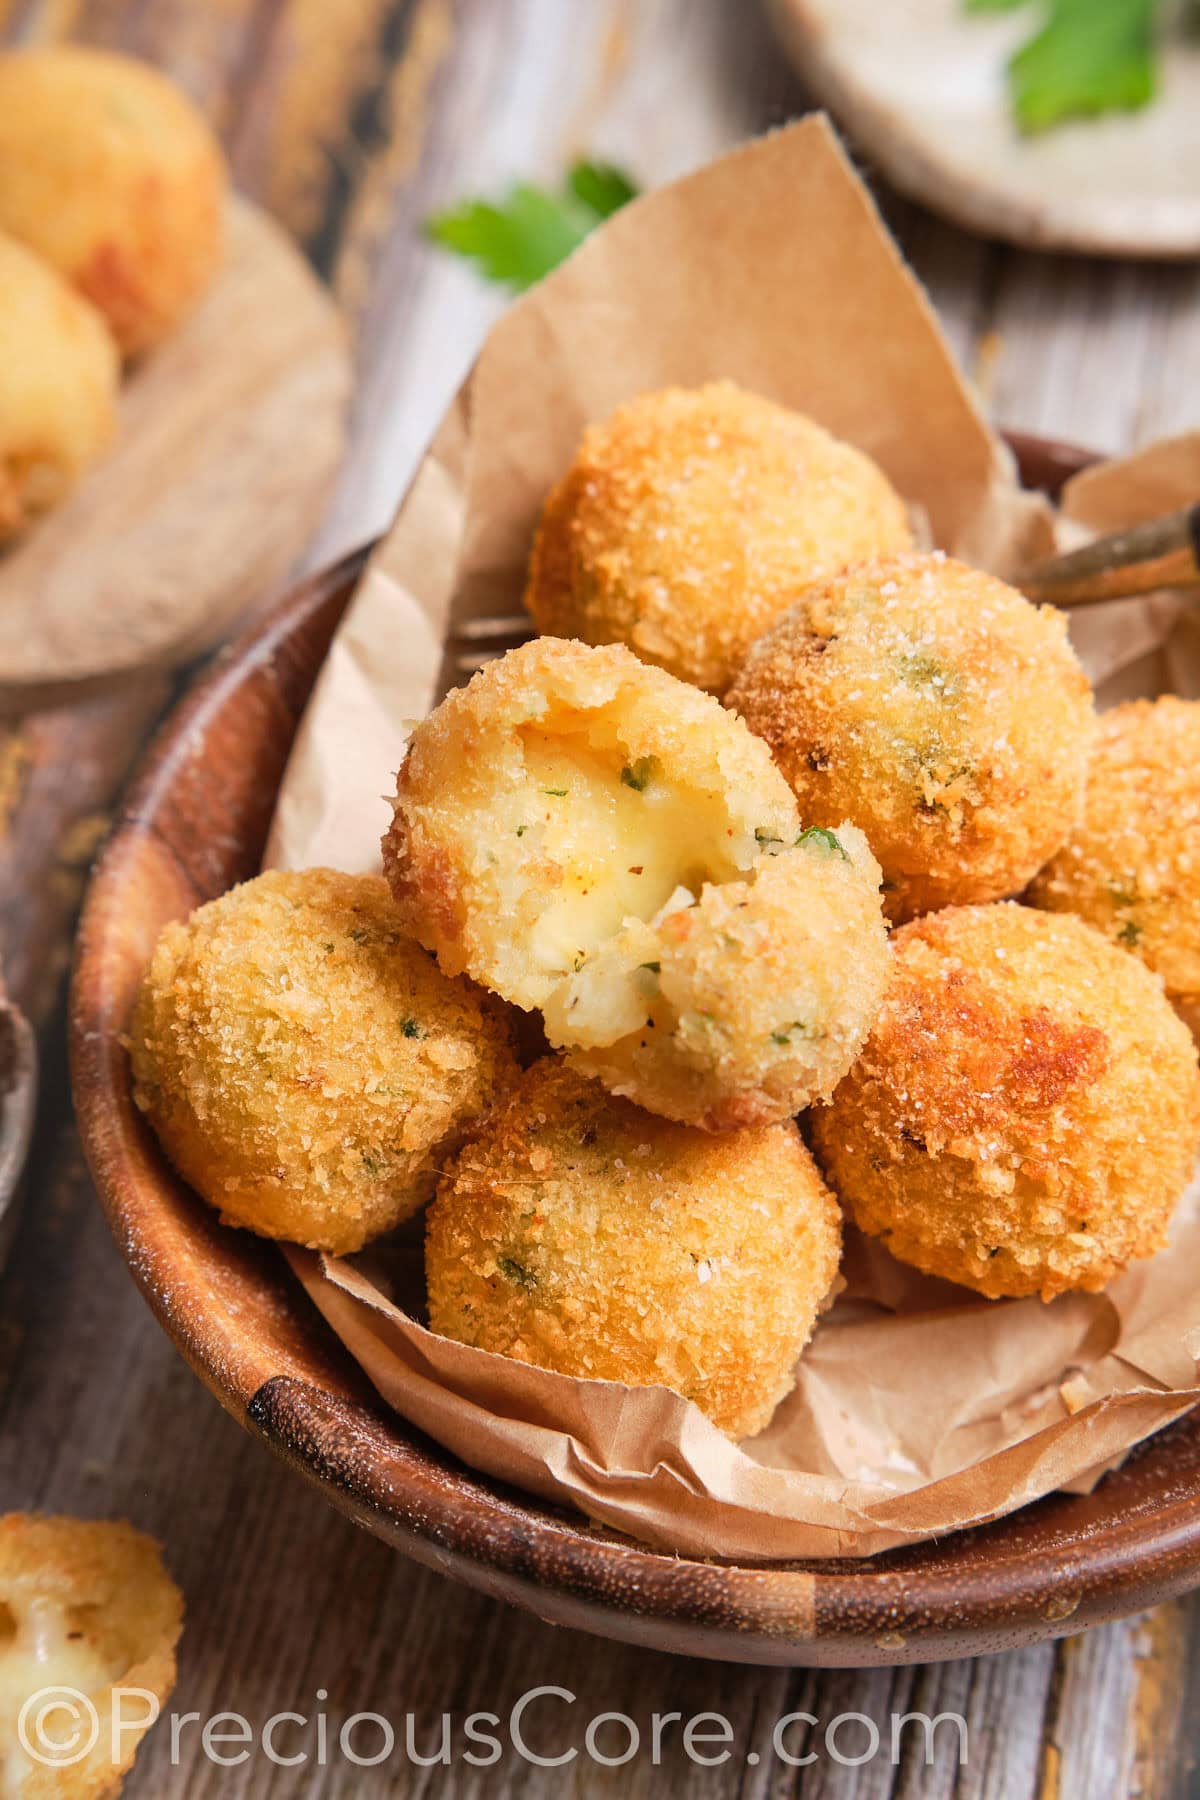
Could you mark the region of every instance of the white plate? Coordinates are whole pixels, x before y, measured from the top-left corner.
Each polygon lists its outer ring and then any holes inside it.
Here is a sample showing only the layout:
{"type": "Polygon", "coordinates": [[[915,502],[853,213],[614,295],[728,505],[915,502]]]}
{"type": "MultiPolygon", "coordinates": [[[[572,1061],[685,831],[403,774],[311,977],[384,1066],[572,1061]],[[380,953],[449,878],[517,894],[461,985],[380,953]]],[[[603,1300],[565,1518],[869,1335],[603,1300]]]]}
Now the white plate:
{"type": "Polygon", "coordinates": [[[783,40],[815,97],[828,107],[898,189],[968,228],[1024,245],[1097,254],[1177,258],[1200,257],[1200,45],[1173,44],[1162,53],[1160,95],[1144,110],[1070,123],[1033,137],[1022,137],[1012,119],[1006,80],[1007,57],[1037,28],[1034,9],[968,17],[960,0],[767,0],[783,40]]]}

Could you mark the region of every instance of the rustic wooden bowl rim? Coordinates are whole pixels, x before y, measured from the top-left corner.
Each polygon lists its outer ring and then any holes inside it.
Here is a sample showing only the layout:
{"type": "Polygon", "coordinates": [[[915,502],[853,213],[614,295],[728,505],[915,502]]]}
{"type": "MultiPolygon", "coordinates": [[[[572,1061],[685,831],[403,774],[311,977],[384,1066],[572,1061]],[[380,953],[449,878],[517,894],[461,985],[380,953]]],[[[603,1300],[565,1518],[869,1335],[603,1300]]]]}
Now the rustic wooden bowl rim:
{"type": "MultiPolygon", "coordinates": [[[[343,1511],[416,1558],[551,1620],[662,1648],[739,1661],[844,1665],[927,1660],[1012,1647],[1147,1606],[1200,1581],[1200,1419],[1196,1414],[1149,1441],[1089,1496],[1056,1495],[984,1528],[866,1560],[740,1566],[661,1555],[472,1473],[383,1406],[292,1282],[274,1248],[224,1228],[168,1171],[133,1105],[120,1035],[147,951],[162,923],[255,871],[288,747],[320,662],[363,565],[365,552],[299,587],[269,618],[218,658],[168,720],[143,762],[91,883],[77,945],[71,1004],[72,1081],[85,1152],[119,1247],[161,1324],[226,1409],[283,1455],[343,1511]]],[[[1091,458],[1071,445],[1013,438],[1026,481],[1052,490],[1091,458]]]]}

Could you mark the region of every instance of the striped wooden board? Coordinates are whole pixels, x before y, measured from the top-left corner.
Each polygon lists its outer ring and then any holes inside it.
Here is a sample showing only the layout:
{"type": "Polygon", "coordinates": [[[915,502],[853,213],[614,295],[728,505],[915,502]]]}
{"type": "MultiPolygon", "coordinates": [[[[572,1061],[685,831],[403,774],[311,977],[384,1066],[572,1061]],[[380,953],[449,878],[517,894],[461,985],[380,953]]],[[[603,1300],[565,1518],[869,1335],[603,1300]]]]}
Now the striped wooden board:
{"type": "MultiPolygon", "coordinates": [[[[207,1760],[191,1727],[173,1769],[169,1733],[154,1734],[126,1791],[137,1800],[406,1794],[736,1796],[853,1796],[855,1800],[1058,1800],[1129,1794],[1183,1800],[1200,1736],[1200,1603],[1182,1602],[1085,1636],[1011,1655],[914,1669],[791,1673],[698,1664],[555,1631],[409,1565],[337,1517],[245,1437],[201,1389],[147,1315],[110,1242],[79,1162],[61,1068],[61,985],[81,883],[128,766],[172,690],[157,677],[130,692],[0,726],[0,942],[11,989],[42,1030],[47,1090],[23,1228],[0,1291],[0,1505],[123,1514],[162,1537],[190,1604],[176,1705],[186,1711],[238,1710],[260,1725],[274,1711],[380,1712],[397,1722],[401,1747],[389,1768],[276,1767],[259,1756],[224,1770],[207,1760]],[[486,1772],[461,1763],[461,1721],[474,1710],[505,1714],[519,1694],[542,1683],[572,1690],[575,1706],[530,1714],[530,1742],[547,1755],[578,1744],[591,1714],[625,1711],[643,1728],[642,1752],[618,1772],[579,1758],[567,1768],[539,1768],[511,1755],[486,1772]],[[774,1721],[802,1711],[823,1722],[856,1711],[880,1725],[885,1752],[855,1769],[830,1756],[823,1731],[798,1721],[786,1743],[816,1762],[793,1770],[772,1754],[774,1721]],[[729,1761],[699,1772],[669,1729],[656,1767],[649,1750],[652,1713],[723,1713],[736,1736],[729,1761]],[[969,1761],[960,1767],[953,1735],[939,1734],[929,1768],[913,1738],[890,1760],[888,1717],[910,1709],[959,1712],[968,1723],[969,1761]],[[404,1753],[403,1715],[415,1714],[415,1750],[434,1754],[444,1711],[457,1720],[457,1766],[418,1768],[404,1753]]],[[[753,0],[169,0],[0,0],[2,31],[13,42],[71,34],[152,56],[184,82],[221,126],[239,181],[293,231],[355,321],[359,372],[352,453],[313,554],[322,558],[385,524],[424,442],[501,299],[420,237],[429,209],[526,173],[553,179],[580,148],[617,158],[644,182],[660,181],[806,104],[753,0]]],[[[1055,262],[969,238],[883,193],[885,207],[1000,423],[1117,450],[1196,422],[1200,384],[1200,269],[1055,262]]]]}

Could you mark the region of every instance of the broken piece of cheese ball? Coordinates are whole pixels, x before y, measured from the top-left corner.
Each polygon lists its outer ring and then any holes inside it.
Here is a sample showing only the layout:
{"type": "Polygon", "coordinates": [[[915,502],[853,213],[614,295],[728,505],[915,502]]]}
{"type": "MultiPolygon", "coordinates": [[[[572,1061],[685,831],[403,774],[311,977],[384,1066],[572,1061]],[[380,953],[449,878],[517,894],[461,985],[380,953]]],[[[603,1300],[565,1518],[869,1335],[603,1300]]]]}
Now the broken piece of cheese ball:
{"type": "Polygon", "coordinates": [[[1193,1172],[1200,1136],[1200,1071],[1193,1039],[1167,1002],[1157,977],[1083,921],[1006,902],[946,910],[914,921],[894,934],[895,971],[886,1001],[864,1052],[827,1107],[813,1112],[813,1147],[852,1220],[908,1264],[995,1297],[1099,1290],[1131,1259],[1149,1256],[1165,1246],[1170,1216],[1193,1172]]]}
{"type": "Polygon", "coordinates": [[[540,632],[599,644],[621,641],[644,659],[718,695],[727,687],[746,649],[793,601],[798,587],[858,560],[909,547],[911,540],[905,506],[875,462],[804,416],[723,380],[695,389],[677,388],[642,394],[585,433],[572,466],[545,503],[531,558],[526,604],[540,632]]]}
{"type": "Polygon", "coordinates": [[[714,1136],[655,1118],[550,1056],[535,1064],[452,1165],[428,1214],[426,1260],[431,1329],[461,1342],[579,1378],[666,1385],[694,1402],[720,1429],[736,1439],[762,1430],[792,1384],[794,1366],[838,1273],[841,1214],[791,1121],[714,1136]]]}
{"type": "Polygon", "coordinates": [[[100,315],[49,267],[17,241],[0,232],[0,544],[22,531],[33,519],[59,502],[104,450],[115,432],[119,362],[116,347],[100,315]]]}
{"type": "Polygon", "coordinates": [[[993,900],[1017,894],[1066,838],[1081,808],[1094,722],[1091,689],[1068,641],[1065,616],[1050,607],[1036,608],[1005,583],[950,558],[913,553],[856,567],[798,593],[794,608],[751,648],[726,700],[770,746],[806,820],[827,826],[849,816],[861,826],[883,869],[885,908],[896,922],[947,905],[993,900]]]}
{"type": "Polygon", "coordinates": [[[126,1524],[12,1513],[0,1518],[0,1793],[13,1800],[108,1800],[118,1793],[145,1731],[149,1707],[133,1691],[121,1705],[114,1732],[115,1688],[143,1690],[164,1705],[176,1682],[175,1647],[183,1625],[183,1598],[164,1568],[158,1545],[126,1524]],[[85,1744],[94,1726],[96,1739],[89,1750],[85,1744]]]}
{"type": "Polygon", "coordinates": [[[458,1144],[466,1127],[510,1085],[517,1072],[507,1021],[492,997],[443,975],[426,951],[408,937],[381,878],[318,870],[263,873],[164,930],[143,981],[129,1033],[136,1099],[176,1169],[231,1223],[266,1235],[345,1255],[419,1211],[434,1188],[439,1159],[458,1144]]]}
{"type": "Polygon", "coordinates": [[[1131,701],[1101,715],[1089,770],[1083,815],[1058,853],[1035,879],[1027,898],[1039,908],[1078,913],[1161,975],[1169,998],[1196,1036],[1200,1038],[1200,702],[1167,695],[1153,701],[1131,701]]]}
{"type": "Polygon", "coordinates": [[[716,1131],[786,1118],[833,1089],[864,1041],[882,996],[889,963],[875,863],[859,830],[802,831],[794,801],[764,745],[713,698],[638,660],[626,648],[539,639],[488,665],[415,729],[399,778],[393,824],[384,841],[384,864],[405,924],[451,975],[467,973],[519,1007],[542,1012],[548,1039],[613,1091],[665,1116],[716,1131]]]}

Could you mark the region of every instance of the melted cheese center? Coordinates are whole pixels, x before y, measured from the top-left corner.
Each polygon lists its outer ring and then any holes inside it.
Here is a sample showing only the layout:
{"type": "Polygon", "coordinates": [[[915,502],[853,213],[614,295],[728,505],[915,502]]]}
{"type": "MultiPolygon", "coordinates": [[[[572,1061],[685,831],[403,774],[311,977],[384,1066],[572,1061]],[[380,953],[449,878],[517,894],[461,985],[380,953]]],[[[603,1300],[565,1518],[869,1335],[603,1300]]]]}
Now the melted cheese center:
{"type": "Polygon", "coordinates": [[[581,737],[526,733],[524,761],[535,806],[538,851],[562,870],[561,884],[542,912],[529,948],[534,963],[543,975],[562,980],[577,972],[605,941],[617,935],[631,921],[650,921],[683,888],[695,899],[705,882],[728,880],[738,873],[731,856],[729,815],[721,798],[666,781],[653,758],[623,762],[619,748],[598,749],[581,737]]]}
{"type": "MultiPolygon", "coordinates": [[[[0,1770],[4,1779],[0,1792],[17,1800],[35,1764],[21,1747],[17,1726],[26,1701],[44,1689],[72,1688],[86,1695],[107,1688],[121,1674],[73,1620],[70,1608],[41,1596],[32,1600],[22,1611],[11,1608],[16,1630],[0,1640],[0,1770]]],[[[88,1731],[88,1721],[48,1712],[42,1731],[48,1752],[59,1738],[68,1745],[80,1727],[88,1731]]]]}

